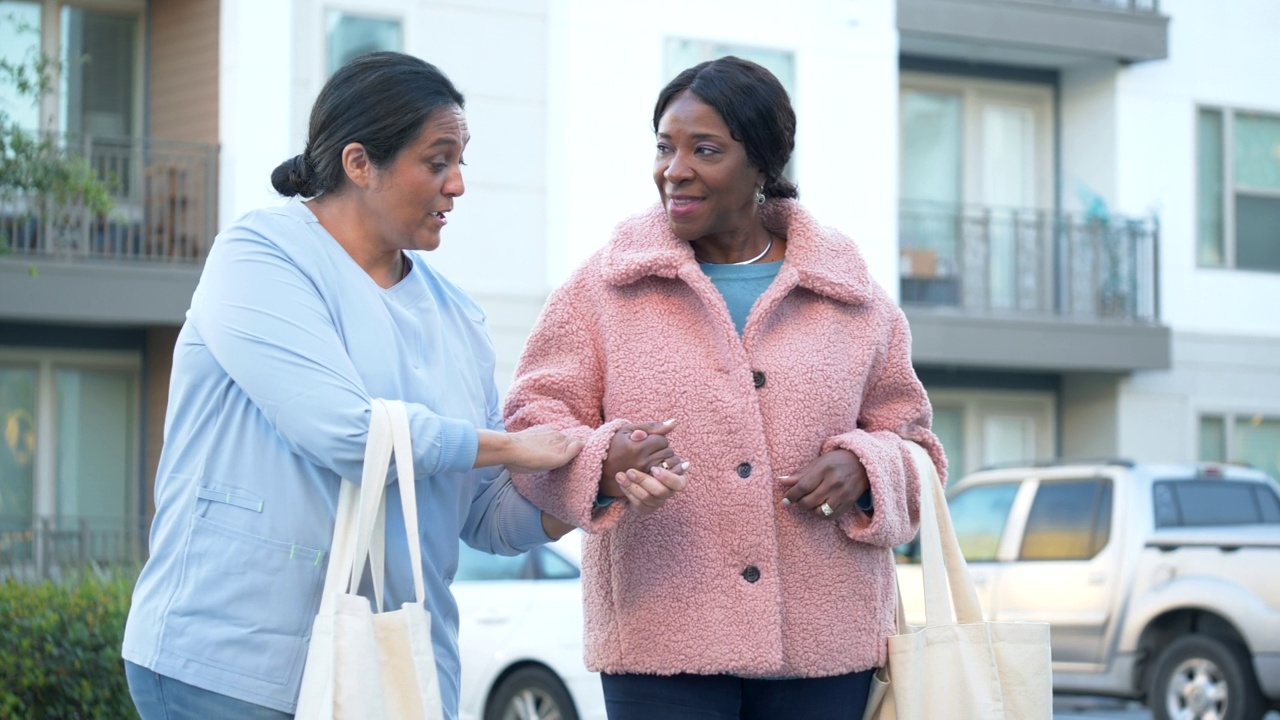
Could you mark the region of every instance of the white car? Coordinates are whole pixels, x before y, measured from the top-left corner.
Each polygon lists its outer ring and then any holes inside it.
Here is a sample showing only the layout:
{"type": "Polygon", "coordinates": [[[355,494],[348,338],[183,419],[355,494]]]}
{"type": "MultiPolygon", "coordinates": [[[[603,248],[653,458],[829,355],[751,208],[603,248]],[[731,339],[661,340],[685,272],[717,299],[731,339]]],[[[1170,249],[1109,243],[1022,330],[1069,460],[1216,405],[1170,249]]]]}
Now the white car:
{"type": "Polygon", "coordinates": [[[515,557],[493,556],[460,543],[459,567],[452,588],[459,605],[460,619],[459,640],[462,669],[459,720],[605,720],[606,713],[599,675],[586,670],[583,659],[583,617],[580,569],[582,533],[575,531],[556,542],[515,557]]]}

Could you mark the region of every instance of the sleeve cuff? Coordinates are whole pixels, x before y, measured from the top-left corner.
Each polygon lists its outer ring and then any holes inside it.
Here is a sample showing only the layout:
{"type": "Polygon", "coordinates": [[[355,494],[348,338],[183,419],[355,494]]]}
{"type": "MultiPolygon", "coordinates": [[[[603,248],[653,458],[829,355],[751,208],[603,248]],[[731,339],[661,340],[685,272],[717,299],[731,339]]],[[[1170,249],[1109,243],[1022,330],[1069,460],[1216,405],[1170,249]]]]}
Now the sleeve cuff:
{"type": "Polygon", "coordinates": [[[553,541],[545,532],[542,522],[542,511],[525,498],[513,492],[512,501],[504,503],[501,507],[498,523],[500,536],[511,548],[520,552],[525,552],[535,547],[553,541]]]}
{"type": "Polygon", "coordinates": [[[473,469],[478,452],[478,432],[472,423],[462,420],[439,417],[440,429],[439,436],[440,440],[437,472],[464,472],[473,469]]]}

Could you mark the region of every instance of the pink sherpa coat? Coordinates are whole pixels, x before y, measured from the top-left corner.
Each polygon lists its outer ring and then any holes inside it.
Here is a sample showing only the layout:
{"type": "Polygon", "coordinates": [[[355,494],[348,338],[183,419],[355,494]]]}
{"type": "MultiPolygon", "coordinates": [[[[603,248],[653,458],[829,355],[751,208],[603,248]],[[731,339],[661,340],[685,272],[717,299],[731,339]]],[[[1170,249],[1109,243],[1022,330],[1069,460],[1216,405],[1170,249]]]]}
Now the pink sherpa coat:
{"type": "Polygon", "coordinates": [[[765,226],[788,239],[786,258],[773,284],[754,304],[741,339],[716,288],[699,268],[689,244],[672,235],[659,205],[620,224],[610,244],[592,256],[551,296],[525,350],[505,406],[509,431],[546,423],[584,439],[586,449],[564,469],[515,478],[518,490],[550,514],[586,529],[584,568],[587,667],[604,672],[729,674],[760,677],[828,676],[866,669],[885,663],[887,637],[895,632],[895,574],[889,548],[912,539],[918,522],[919,482],[902,438],[922,442],[943,472],[944,453],[930,430],[931,408],[910,363],[910,333],[903,314],[871,278],[852,240],[820,224],[795,201],[770,201],[762,209],[765,226]],[[678,419],[669,439],[677,453],[691,462],[686,489],[647,517],[627,510],[621,502],[603,510],[593,508],[607,447],[620,424],[678,419]],[[865,463],[876,505],[871,522],[853,510],[832,521],[781,503],[783,489],[778,480],[835,447],[851,450],[865,463]],[[752,372],[764,373],[758,388],[752,372]]]}

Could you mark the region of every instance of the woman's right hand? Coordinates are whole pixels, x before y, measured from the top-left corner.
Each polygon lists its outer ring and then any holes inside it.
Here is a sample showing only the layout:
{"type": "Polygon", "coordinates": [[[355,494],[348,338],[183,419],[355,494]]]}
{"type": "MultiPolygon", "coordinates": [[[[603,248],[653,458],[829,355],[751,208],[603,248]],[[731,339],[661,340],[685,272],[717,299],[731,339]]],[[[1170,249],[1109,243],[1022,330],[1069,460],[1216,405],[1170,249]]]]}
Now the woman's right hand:
{"type": "Polygon", "coordinates": [[[479,446],[474,468],[503,464],[511,473],[527,474],[558,468],[576,457],[583,447],[583,442],[547,426],[534,426],[521,431],[510,433],[488,430],[479,430],[479,446]]]}

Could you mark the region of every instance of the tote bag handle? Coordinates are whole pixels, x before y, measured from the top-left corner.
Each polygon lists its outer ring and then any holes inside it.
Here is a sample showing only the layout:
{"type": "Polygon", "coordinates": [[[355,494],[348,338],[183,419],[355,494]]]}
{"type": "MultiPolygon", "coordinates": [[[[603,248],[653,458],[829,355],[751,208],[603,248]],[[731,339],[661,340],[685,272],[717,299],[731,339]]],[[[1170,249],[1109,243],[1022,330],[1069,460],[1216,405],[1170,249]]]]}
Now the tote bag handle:
{"type": "Polygon", "coordinates": [[[340,493],[330,563],[326,574],[324,602],[328,602],[333,593],[356,593],[366,564],[370,565],[376,608],[382,609],[385,578],[385,506],[386,478],[394,455],[414,586],[415,602],[422,603],[425,597],[416,498],[416,480],[411,447],[411,435],[407,411],[402,402],[374,399],[371,403],[371,416],[360,487],[344,481],[340,493]]]}
{"type": "Polygon", "coordinates": [[[953,608],[956,621],[961,624],[982,622],[983,618],[976,590],[968,571],[948,512],[945,494],[931,458],[926,450],[915,442],[906,442],[913,457],[922,487],[920,514],[921,561],[925,600],[926,626],[931,627],[951,623],[953,608]]]}

